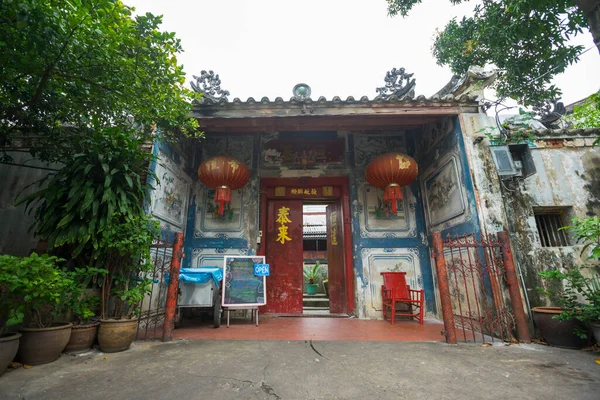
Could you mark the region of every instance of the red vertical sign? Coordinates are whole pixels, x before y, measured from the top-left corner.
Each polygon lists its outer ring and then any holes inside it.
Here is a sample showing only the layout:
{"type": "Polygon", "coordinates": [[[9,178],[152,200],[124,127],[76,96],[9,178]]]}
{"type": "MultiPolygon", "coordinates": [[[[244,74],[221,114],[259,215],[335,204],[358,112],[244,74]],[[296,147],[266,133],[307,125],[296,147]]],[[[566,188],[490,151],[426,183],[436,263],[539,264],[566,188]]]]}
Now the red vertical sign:
{"type": "Polygon", "coordinates": [[[264,308],[264,312],[273,313],[302,313],[303,304],[303,202],[299,200],[269,200],[267,206],[266,258],[270,268],[270,274],[267,278],[267,304],[264,308]]]}
{"type": "Polygon", "coordinates": [[[327,257],[328,269],[330,312],[338,314],[347,312],[347,305],[345,289],[344,240],[344,226],[340,204],[336,203],[328,205],[326,210],[327,226],[327,257]]]}

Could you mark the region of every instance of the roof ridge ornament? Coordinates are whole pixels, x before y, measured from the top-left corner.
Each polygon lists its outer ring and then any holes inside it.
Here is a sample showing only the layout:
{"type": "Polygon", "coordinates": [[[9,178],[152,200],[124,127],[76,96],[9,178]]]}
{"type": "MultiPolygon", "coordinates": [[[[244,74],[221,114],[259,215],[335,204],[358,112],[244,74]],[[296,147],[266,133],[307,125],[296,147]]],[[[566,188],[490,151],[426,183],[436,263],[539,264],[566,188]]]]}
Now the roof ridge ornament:
{"type": "Polygon", "coordinates": [[[538,118],[537,118],[545,127],[549,129],[553,129],[559,127],[556,123],[561,118],[566,114],[566,108],[563,103],[559,101],[561,98],[557,98],[553,100],[547,100],[539,104],[533,106],[532,108],[538,118]]]}
{"type": "Polygon", "coordinates": [[[307,103],[309,103],[313,100],[310,98],[311,90],[310,86],[304,83],[299,83],[294,86],[293,91],[293,97],[292,99],[303,105],[302,113],[304,114],[308,113],[312,114],[314,111],[314,107],[310,106],[310,104],[307,108],[307,103]]]}
{"type": "Polygon", "coordinates": [[[193,76],[196,82],[191,81],[190,84],[193,90],[198,93],[202,94],[202,97],[199,102],[204,103],[206,99],[208,99],[214,102],[224,101],[228,101],[227,96],[229,96],[230,92],[226,90],[222,90],[220,86],[221,82],[219,75],[214,73],[211,69],[207,72],[206,70],[202,70],[199,77],[194,75],[193,76]]]}
{"type": "Polygon", "coordinates": [[[395,95],[399,100],[407,99],[413,99],[415,95],[414,89],[416,85],[416,79],[411,79],[414,73],[406,73],[404,68],[398,68],[400,69],[393,68],[392,70],[387,72],[384,80],[386,85],[375,90],[380,94],[376,98],[380,98],[386,100],[395,95]]]}

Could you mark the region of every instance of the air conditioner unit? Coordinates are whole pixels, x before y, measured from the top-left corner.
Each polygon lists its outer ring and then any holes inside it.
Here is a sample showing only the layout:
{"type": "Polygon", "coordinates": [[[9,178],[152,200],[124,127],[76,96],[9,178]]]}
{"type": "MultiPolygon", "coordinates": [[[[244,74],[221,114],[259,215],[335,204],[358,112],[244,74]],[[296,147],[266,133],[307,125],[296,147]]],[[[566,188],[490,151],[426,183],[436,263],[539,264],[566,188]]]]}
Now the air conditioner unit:
{"type": "Polygon", "coordinates": [[[526,178],[536,173],[535,164],[528,145],[526,144],[509,144],[511,145],[497,146],[490,146],[491,153],[499,176],[503,179],[513,177],[526,178]]]}

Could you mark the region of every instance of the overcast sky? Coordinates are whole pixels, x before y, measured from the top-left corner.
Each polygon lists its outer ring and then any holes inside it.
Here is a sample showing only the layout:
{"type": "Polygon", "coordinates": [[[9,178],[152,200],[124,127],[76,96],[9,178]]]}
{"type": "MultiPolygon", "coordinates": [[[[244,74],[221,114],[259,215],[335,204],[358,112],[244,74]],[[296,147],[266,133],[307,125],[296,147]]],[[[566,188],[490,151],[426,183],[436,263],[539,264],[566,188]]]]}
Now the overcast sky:
{"type": "MultiPolygon", "coordinates": [[[[277,95],[289,100],[294,85],[301,82],[311,85],[313,99],[323,96],[330,100],[335,95],[345,98],[350,95],[356,98],[366,95],[371,98],[376,95],[375,88],[383,85],[385,72],[395,67],[403,67],[409,72],[413,72],[417,81],[416,94],[432,95],[448,82],[452,74],[448,68],[438,66],[430,51],[436,29],[442,29],[450,17],[470,14],[474,3],[452,6],[449,0],[426,0],[414,9],[408,18],[388,17],[384,0],[125,0],[126,4],[136,7],[136,13],[152,12],[163,16],[163,29],[176,32],[185,51],[178,56],[179,63],[184,65],[189,81],[202,70],[213,70],[221,76],[222,88],[231,91],[230,99],[253,97],[258,100],[264,96],[274,99],[277,95]]],[[[600,56],[596,48],[581,56],[580,62],[568,68],[567,72],[557,77],[555,82],[563,91],[563,100],[567,105],[600,89],[600,56]]],[[[575,40],[587,48],[593,45],[592,36],[587,32],[575,40]]]]}

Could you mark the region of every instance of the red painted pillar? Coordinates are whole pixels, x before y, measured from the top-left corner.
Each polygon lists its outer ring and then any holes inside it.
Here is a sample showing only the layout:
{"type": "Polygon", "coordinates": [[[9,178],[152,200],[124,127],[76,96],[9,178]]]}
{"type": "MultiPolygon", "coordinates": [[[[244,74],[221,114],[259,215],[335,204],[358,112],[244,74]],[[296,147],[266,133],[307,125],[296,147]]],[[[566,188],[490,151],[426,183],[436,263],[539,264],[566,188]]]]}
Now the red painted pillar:
{"type": "Polygon", "coordinates": [[[502,245],[502,252],[505,270],[505,276],[507,283],[510,296],[513,313],[515,318],[518,340],[523,343],[531,343],[526,315],[525,314],[515,265],[513,260],[513,256],[509,238],[507,232],[498,232],[498,238],[502,245]]]}
{"type": "Polygon", "coordinates": [[[172,332],[174,328],[174,321],[176,310],[178,291],[178,283],[181,264],[183,241],[183,233],[175,233],[170,270],[169,273],[169,283],[167,293],[165,315],[165,319],[163,327],[163,332],[162,341],[164,342],[172,340],[172,332]]]}
{"type": "Polygon", "coordinates": [[[436,267],[436,271],[441,303],[445,334],[447,343],[452,344],[456,344],[457,340],[454,321],[450,292],[447,269],[443,249],[443,241],[440,232],[432,232],[432,241],[436,267]]]}

